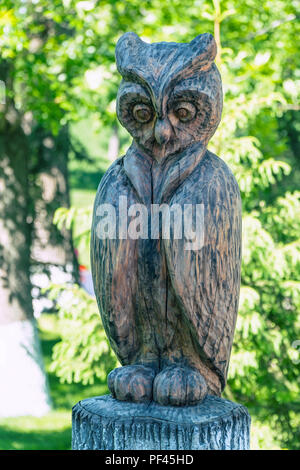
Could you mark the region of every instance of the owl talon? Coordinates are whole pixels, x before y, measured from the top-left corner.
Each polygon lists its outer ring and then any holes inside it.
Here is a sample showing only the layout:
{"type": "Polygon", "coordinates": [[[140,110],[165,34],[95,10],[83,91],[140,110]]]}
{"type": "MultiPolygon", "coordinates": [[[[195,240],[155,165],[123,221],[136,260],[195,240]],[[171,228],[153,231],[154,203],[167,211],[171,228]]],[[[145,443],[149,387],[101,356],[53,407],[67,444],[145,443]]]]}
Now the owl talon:
{"type": "Polygon", "coordinates": [[[202,401],[207,394],[207,385],[203,377],[197,370],[182,366],[171,366],[162,370],[155,378],[153,386],[153,399],[161,405],[184,406],[194,405],[202,401]]]}
{"type": "Polygon", "coordinates": [[[139,403],[146,403],[152,401],[152,396],[153,382],[155,374],[154,370],[152,368],[141,365],[131,365],[129,366],[125,366],[114,369],[108,376],[108,386],[113,397],[122,401],[129,401],[139,403]]]}

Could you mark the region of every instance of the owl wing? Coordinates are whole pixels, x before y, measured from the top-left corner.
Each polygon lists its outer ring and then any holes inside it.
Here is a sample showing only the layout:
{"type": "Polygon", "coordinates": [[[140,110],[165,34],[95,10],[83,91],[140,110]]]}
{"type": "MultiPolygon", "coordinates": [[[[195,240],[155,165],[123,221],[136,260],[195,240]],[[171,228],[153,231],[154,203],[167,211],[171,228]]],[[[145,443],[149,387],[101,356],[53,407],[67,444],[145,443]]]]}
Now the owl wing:
{"type": "Polygon", "coordinates": [[[204,214],[204,224],[201,228],[204,232],[204,240],[203,247],[198,250],[187,250],[185,238],[165,240],[164,245],[171,282],[182,312],[188,324],[201,356],[220,378],[222,390],[225,385],[238,307],[240,284],[241,246],[241,203],[238,185],[232,173],[222,160],[207,151],[206,156],[191,176],[172,198],[172,203],[186,204],[191,202],[203,204],[204,214]]]}
{"type": "Polygon", "coordinates": [[[128,195],[126,177],[123,171],[123,160],[119,159],[108,169],[101,181],[97,191],[94,207],[91,235],[91,267],[95,293],[103,324],[111,345],[121,363],[126,364],[130,362],[131,356],[136,353],[138,342],[134,318],[134,301],[137,289],[136,263],[137,255],[136,241],[132,240],[113,238],[99,238],[99,229],[100,220],[98,208],[106,204],[115,209],[116,221],[118,223],[119,216],[117,208],[120,195],[128,195]]]}

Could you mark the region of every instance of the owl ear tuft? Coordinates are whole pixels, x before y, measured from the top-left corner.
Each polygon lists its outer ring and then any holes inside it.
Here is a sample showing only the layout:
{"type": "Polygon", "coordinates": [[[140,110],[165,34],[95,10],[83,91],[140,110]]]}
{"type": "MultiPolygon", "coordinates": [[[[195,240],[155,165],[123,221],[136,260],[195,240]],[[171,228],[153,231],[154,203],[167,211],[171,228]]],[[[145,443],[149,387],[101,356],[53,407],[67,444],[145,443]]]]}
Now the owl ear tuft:
{"type": "Polygon", "coordinates": [[[133,63],[135,63],[136,59],[139,55],[141,47],[145,46],[145,43],[140,39],[136,33],[132,32],[127,32],[120,37],[117,43],[115,51],[116,60],[117,68],[122,75],[122,71],[133,63]]]}
{"type": "Polygon", "coordinates": [[[217,52],[217,45],[215,40],[213,36],[209,33],[199,35],[190,42],[190,46],[193,52],[198,63],[202,63],[204,68],[212,64],[216,56],[217,52]]]}

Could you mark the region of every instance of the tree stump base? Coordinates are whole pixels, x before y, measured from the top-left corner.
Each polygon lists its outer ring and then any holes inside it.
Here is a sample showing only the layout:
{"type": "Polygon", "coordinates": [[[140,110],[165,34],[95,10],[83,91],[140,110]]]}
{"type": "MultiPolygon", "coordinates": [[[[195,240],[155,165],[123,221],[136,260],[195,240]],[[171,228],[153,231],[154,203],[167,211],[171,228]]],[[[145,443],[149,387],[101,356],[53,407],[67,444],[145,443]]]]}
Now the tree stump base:
{"type": "Polygon", "coordinates": [[[72,450],[245,450],[249,449],[250,439],[250,417],[247,409],[243,406],[215,396],[207,396],[201,404],[193,406],[184,407],[162,406],[154,402],[147,404],[140,404],[119,401],[108,395],[81,400],[73,407],[72,416],[72,450]]]}

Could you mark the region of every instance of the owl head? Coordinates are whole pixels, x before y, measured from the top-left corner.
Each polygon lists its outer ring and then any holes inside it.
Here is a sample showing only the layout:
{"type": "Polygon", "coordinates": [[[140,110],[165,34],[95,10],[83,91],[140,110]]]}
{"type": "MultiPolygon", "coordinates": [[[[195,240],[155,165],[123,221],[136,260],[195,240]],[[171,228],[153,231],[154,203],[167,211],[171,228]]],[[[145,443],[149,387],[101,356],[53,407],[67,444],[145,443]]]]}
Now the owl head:
{"type": "Polygon", "coordinates": [[[130,32],[123,35],[119,40],[116,47],[116,61],[118,70],[123,79],[120,85],[117,98],[117,111],[118,119],[131,135],[139,148],[160,162],[167,156],[177,153],[198,142],[206,146],[209,140],[214,133],[220,121],[222,109],[222,87],[220,75],[214,62],[217,49],[213,36],[209,34],[201,34],[189,43],[169,43],[165,42],[149,44],[144,42],[134,33],[130,32]]]}

